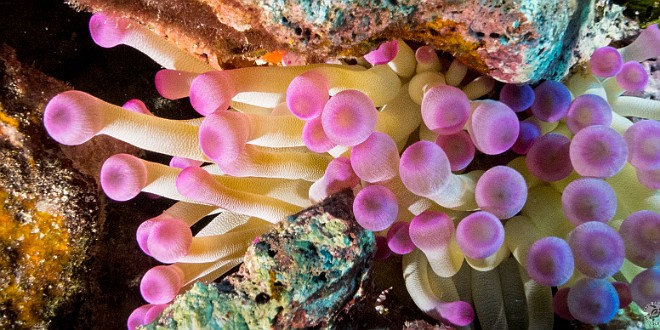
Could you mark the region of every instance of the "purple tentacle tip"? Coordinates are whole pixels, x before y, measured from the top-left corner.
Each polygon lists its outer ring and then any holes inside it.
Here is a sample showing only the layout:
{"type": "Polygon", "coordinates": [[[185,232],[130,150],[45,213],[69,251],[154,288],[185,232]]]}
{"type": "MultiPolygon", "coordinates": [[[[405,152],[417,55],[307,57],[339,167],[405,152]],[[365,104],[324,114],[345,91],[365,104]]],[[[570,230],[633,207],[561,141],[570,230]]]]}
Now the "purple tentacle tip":
{"type": "Polygon", "coordinates": [[[175,266],[164,266],[156,266],[147,271],[143,277],[140,284],[140,290],[143,298],[148,302],[154,304],[164,304],[173,300],[183,285],[183,273],[175,266]]]}
{"type": "Polygon", "coordinates": [[[429,129],[443,135],[447,135],[457,133],[464,127],[470,115],[470,101],[463,91],[455,87],[446,85],[440,85],[430,88],[424,95],[421,106],[421,110],[423,121],[429,129]]]}
{"type": "Polygon", "coordinates": [[[595,125],[584,128],[575,134],[570,144],[570,160],[576,172],[583,176],[602,178],[611,177],[620,171],[624,166],[628,157],[628,149],[624,138],[612,128],[600,125],[595,125]]]}
{"type": "Polygon", "coordinates": [[[354,146],[361,143],[366,140],[373,131],[376,125],[377,115],[377,111],[372,101],[366,94],[356,90],[344,90],[334,95],[326,104],[321,115],[322,125],[326,134],[331,141],[339,145],[346,146],[354,146]]]}
{"type": "Polygon", "coordinates": [[[589,221],[597,221],[605,223],[609,222],[615,215],[617,206],[617,200],[615,192],[608,183],[603,180],[594,178],[580,178],[568,184],[562,194],[562,210],[570,222],[576,226],[589,221]]]}
{"type": "Polygon", "coordinates": [[[408,254],[414,250],[415,246],[411,239],[409,232],[409,223],[402,221],[398,221],[392,224],[387,233],[387,238],[388,246],[393,253],[400,255],[408,254]]]}
{"type": "Polygon", "coordinates": [[[548,122],[556,122],[563,118],[567,114],[571,99],[571,94],[567,87],[561,83],[556,81],[545,81],[535,88],[535,98],[530,111],[539,119],[548,122]]]}
{"type": "Polygon", "coordinates": [[[102,166],[100,174],[100,180],[103,191],[112,199],[118,201],[126,201],[131,199],[138,195],[147,184],[147,170],[141,159],[131,155],[125,154],[116,154],[107,159],[102,166]]]}
{"type": "Polygon", "coordinates": [[[501,221],[491,213],[483,211],[478,211],[469,215],[460,221],[456,229],[456,238],[458,246],[466,256],[476,259],[483,259],[495,253],[504,242],[504,228],[501,221]]]}
{"type": "Polygon", "coordinates": [[[557,237],[545,237],[536,241],[530,248],[527,255],[526,264],[526,268],[531,278],[540,284],[548,286],[558,286],[563,284],[571,278],[574,268],[574,258],[568,243],[562,239],[557,237]]]}
{"type": "Polygon", "coordinates": [[[522,175],[512,168],[504,166],[497,166],[487,170],[479,179],[476,185],[475,192],[475,199],[480,209],[491,213],[500,219],[507,219],[512,217],[520,211],[526,202],[527,196],[527,188],[526,183],[522,175]]]}
{"type": "Polygon", "coordinates": [[[388,188],[378,185],[370,185],[359,191],[355,198],[353,205],[353,212],[358,223],[365,229],[373,231],[379,231],[384,230],[391,226],[396,220],[398,210],[397,197],[388,188]]]}
{"type": "MultiPolygon", "coordinates": [[[[114,17],[108,14],[101,12],[97,12],[90,18],[89,25],[89,30],[92,38],[97,45],[106,48],[114,47],[122,43],[131,24],[131,20],[124,18],[114,17]]],[[[135,21],[133,24],[137,24],[135,21]]]]}
{"type": "Polygon", "coordinates": [[[386,42],[382,43],[377,49],[370,52],[364,55],[364,59],[371,64],[374,65],[386,64],[395,58],[398,53],[398,41],[396,40],[386,42]]]}
{"type": "Polygon", "coordinates": [[[636,92],[643,91],[647,85],[649,80],[649,76],[645,69],[643,65],[638,62],[632,61],[625,63],[622,68],[620,72],[616,76],[616,80],[619,86],[626,91],[632,92],[636,92]]]}
{"type": "Polygon", "coordinates": [[[555,133],[549,133],[539,138],[530,148],[525,159],[526,166],[533,175],[544,181],[551,182],[560,180],[568,176],[573,169],[570,157],[570,139],[562,135],[555,133]]]}
{"type": "Polygon", "coordinates": [[[605,278],[611,276],[617,272],[623,264],[625,255],[625,244],[618,232],[602,222],[591,221],[582,224],[573,229],[568,236],[568,242],[574,255],[576,268],[584,275],[594,278],[605,278]]]}
{"type": "Polygon", "coordinates": [[[513,111],[517,112],[521,112],[529,108],[533,104],[535,97],[534,91],[530,85],[526,84],[522,85],[510,84],[505,84],[500,91],[499,100],[510,107],[513,111]]]}
{"type": "Polygon", "coordinates": [[[597,48],[592,54],[589,63],[589,65],[591,72],[600,77],[611,77],[620,72],[623,65],[623,60],[621,55],[616,48],[609,46],[597,48]]]}
{"type": "Polygon", "coordinates": [[[600,96],[592,94],[585,94],[577,97],[572,101],[567,114],[566,123],[571,132],[575,133],[588,126],[597,125],[610,126],[612,119],[612,109],[608,102],[600,96]]]}
{"type": "Polygon", "coordinates": [[[601,279],[587,279],[580,279],[569,291],[567,301],[570,312],[576,319],[585,323],[594,324],[600,324],[610,322],[616,315],[620,304],[617,292],[613,285],[608,281],[601,279]]]}

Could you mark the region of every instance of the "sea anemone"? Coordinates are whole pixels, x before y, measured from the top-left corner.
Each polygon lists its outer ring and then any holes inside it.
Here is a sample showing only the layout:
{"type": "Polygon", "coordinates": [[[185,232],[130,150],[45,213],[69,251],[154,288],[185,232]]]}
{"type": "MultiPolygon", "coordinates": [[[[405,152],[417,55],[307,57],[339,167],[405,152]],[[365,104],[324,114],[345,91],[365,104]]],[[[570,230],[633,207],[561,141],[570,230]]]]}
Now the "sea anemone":
{"type": "Polygon", "coordinates": [[[623,90],[640,90],[648,78],[636,62],[659,54],[658,26],[649,26],[633,44],[622,49],[602,48],[593,53],[589,72],[569,78],[567,85],[551,80],[535,85],[497,85],[493,79],[481,75],[463,85],[469,68],[455,58],[444,71],[437,52],[427,45],[414,50],[402,40],[392,40],[365,56],[367,64],[326,64],[252,67],[218,71],[166,43],[138,24],[97,12],[89,23],[95,41],[106,48],[122,42],[142,50],[167,69],[156,74],[157,89],[165,98],[187,98],[203,119],[172,120],[156,117],[137,101],[119,107],[80,91],[64,91],[47,103],[43,123],[53,139],[64,144],[82,144],[99,134],[109,135],[150,151],[173,156],[170,166],[122,154],[107,159],[100,174],[104,193],[117,201],[126,201],[145,191],[179,201],[159,216],[143,222],[136,235],[141,249],[166,265],[155,266],[145,274],[139,287],[147,304],[137,308],[129,318],[129,329],[151,321],[185,286],[197,280],[212,281],[237,264],[251,240],[275,223],[339,190],[349,187],[357,193],[352,209],[359,224],[377,234],[379,260],[394,254],[403,255],[405,284],[417,306],[432,317],[460,326],[469,325],[477,314],[483,328],[508,322],[511,327],[552,328],[552,306],[559,316],[593,324],[607,322],[631,299],[638,304],[658,301],[658,214],[660,207],[658,145],[660,102],[621,95],[623,90]],[[194,234],[190,227],[208,215],[215,216],[207,226],[194,234]],[[647,118],[634,124],[625,115],[647,118]],[[562,286],[553,300],[550,286],[562,286]],[[511,160],[509,149],[522,156],[511,160]],[[499,100],[486,99],[486,95],[499,95],[499,100]],[[614,285],[611,277],[626,281],[614,285]]]}

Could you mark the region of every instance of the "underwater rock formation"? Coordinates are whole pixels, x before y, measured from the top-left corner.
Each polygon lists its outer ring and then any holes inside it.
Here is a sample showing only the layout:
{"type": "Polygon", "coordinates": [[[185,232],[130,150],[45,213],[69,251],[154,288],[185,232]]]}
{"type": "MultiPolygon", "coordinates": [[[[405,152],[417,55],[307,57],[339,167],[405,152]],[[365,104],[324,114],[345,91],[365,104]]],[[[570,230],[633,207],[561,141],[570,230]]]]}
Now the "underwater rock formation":
{"type": "Polygon", "coordinates": [[[343,309],[349,309],[363,298],[363,291],[371,270],[372,257],[376,247],[373,233],[362,228],[356,223],[352,214],[353,194],[350,190],[345,190],[329,197],[320,203],[282,221],[267,233],[255,239],[245,255],[245,262],[238,271],[216,283],[204,284],[197,282],[190,290],[176,298],[170,307],[166,308],[160,318],[144,328],[150,329],[171,328],[229,328],[233,329],[250,328],[254,329],[277,328],[281,329],[327,327],[336,322],[343,309]]]}
{"type": "Polygon", "coordinates": [[[552,0],[462,1],[442,0],[418,2],[414,1],[377,2],[365,1],[334,1],[318,2],[302,0],[298,1],[172,1],[72,0],[76,7],[105,12],[135,19],[156,32],[170,39],[189,52],[222,65],[243,59],[254,59],[270,51],[284,50],[292,52],[314,64],[335,57],[360,56],[377,47],[382,41],[397,38],[424,43],[451,54],[472,68],[503,82],[520,83],[545,79],[561,79],[580,58],[588,57],[595,48],[606,44],[613,39],[621,39],[627,24],[620,7],[596,1],[556,1],[552,0]]]}
{"type": "Polygon", "coordinates": [[[104,138],[86,146],[63,147],[48,138],[41,123],[44,105],[49,98],[69,87],[29,66],[19,62],[13,49],[3,46],[0,50],[0,116],[0,279],[0,328],[22,328],[47,327],[55,317],[64,318],[76,312],[75,304],[85,290],[87,273],[85,262],[104,219],[101,211],[104,199],[95,180],[101,162],[108,152],[136,152],[135,148],[104,138]],[[71,161],[71,155],[76,155],[77,161],[71,161]]]}

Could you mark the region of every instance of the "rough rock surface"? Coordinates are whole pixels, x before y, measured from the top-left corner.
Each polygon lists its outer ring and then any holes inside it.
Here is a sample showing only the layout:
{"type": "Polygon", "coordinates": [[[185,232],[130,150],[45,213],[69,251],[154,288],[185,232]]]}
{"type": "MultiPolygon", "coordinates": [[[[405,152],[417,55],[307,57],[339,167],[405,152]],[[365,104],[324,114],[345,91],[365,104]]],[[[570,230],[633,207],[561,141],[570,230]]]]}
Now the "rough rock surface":
{"type": "Polygon", "coordinates": [[[606,44],[613,38],[620,38],[620,29],[628,23],[621,14],[622,8],[602,1],[508,0],[477,0],[457,1],[453,0],[415,1],[354,1],[334,0],[321,2],[305,0],[286,1],[276,0],[246,1],[208,0],[204,1],[154,0],[131,1],[123,0],[70,0],[74,6],[95,11],[107,11],[133,18],[178,43],[181,47],[214,63],[230,66],[229,62],[245,59],[253,59],[269,51],[288,50],[301,54],[311,63],[338,56],[359,56],[374,48],[382,41],[397,37],[412,41],[429,44],[458,58],[479,72],[488,74],[501,81],[516,82],[537,81],[544,78],[561,79],[573,63],[591,53],[595,48],[606,44]]]}
{"type": "MultiPolygon", "coordinates": [[[[0,49],[0,145],[0,279],[0,328],[21,328],[44,327],[57,317],[72,313],[72,302],[83,293],[86,255],[100,228],[101,201],[95,179],[89,174],[94,170],[88,166],[94,161],[79,162],[76,167],[62,152],[59,145],[48,138],[41,124],[41,114],[48,99],[57,93],[68,88],[62,83],[18,62],[13,49],[3,45],[0,49]]],[[[78,148],[69,150],[89,158],[91,149],[78,148]]]]}
{"type": "Polygon", "coordinates": [[[320,203],[282,221],[267,233],[256,239],[245,254],[245,262],[237,272],[216,283],[205,285],[197,282],[192,289],[180,296],[163,313],[160,318],[146,328],[175,328],[278,329],[327,327],[333,325],[343,310],[347,310],[364,298],[364,290],[370,275],[375,243],[374,234],[361,228],[352,215],[353,191],[346,190],[329,197],[320,203]]]}
{"type": "MultiPolygon", "coordinates": [[[[135,153],[137,149],[109,138],[96,138],[82,146],[72,147],[63,146],[50,139],[43,128],[41,115],[45,105],[52,96],[71,87],[63,82],[44,74],[42,70],[71,78],[77,73],[70,68],[84,69],[85,61],[75,60],[76,51],[81,51],[80,38],[64,27],[70,27],[75,13],[64,5],[46,6],[42,3],[37,7],[27,1],[12,5],[11,20],[2,15],[0,26],[0,138],[0,329],[35,329],[118,328],[123,326],[132,306],[121,306],[128,310],[121,314],[107,307],[101,312],[90,312],[95,308],[115,305],[131,292],[139,300],[139,290],[120,289],[117,282],[108,283],[109,276],[99,271],[95,263],[110,260],[98,251],[109,250],[103,246],[113,246],[113,253],[118,258],[123,257],[121,267],[113,268],[119,277],[127,277],[132,266],[131,259],[119,254],[126,241],[132,242],[134,230],[114,244],[105,243],[106,231],[123,222],[112,219],[113,226],[103,226],[107,216],[105,199],[97,185],[98,172],[102,161],[112,153],[121,152],[135,153]],[[98,286],[104,286],[112,286],[112,294],[125,296],[113,300],[98,286]],[[95,321],[103,317],[120,321],[116,324],[95,321]],[[22,18],[26,13],[31,19],[41,20],[38,24],[22,18]],[[72,56],[74,62],[67,62],[58,56],[72,56]],[[59,23],[55,24],[47,19],[40,19],[42,14],[59,23]],[[62,9],[71,14],[61,16],[62,9]],[[8,35],[13,31],[21,31],[12,36],[8,35]],[[43,12],[35,11],[43,7],[43,12]]],[[[95,73],[82,69],[84,79],[94,80],[95,73]]],[[[126,217],[126,222],[137,222],[132,218],[126,217]]],[[[138,264],[143,267],[149,266],[142,261],[138,264]]],[[[141,256],[132,250],[130,255],[141,256]]],[[[96,65],[100,65],[99,58],[95,58],[96,65]]]]}

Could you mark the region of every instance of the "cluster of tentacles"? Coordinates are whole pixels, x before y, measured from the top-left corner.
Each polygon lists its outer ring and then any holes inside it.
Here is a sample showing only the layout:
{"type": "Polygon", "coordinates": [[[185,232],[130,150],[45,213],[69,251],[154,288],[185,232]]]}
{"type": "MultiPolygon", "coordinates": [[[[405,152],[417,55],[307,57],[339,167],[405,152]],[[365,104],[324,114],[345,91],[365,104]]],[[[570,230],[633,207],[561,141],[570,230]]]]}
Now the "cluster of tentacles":
{"type": "Polygon", "coordinates": [[[165,68],[156,75],[156,87],[162,96],[173,100],[188,97],[194,109],[204,117],[191,120],[170,120],[153,116],[140,101],[132,100],[120,108],[80,91],[61,92],[48,103],[44,116],[45,127],[56,141],[69,145],[81,144],[99,134],[109,135],[144,149],[173,156],[169,166],[122,154],[108,158],[101,171],[102,188],[111,199],[126,201],[145,191],[179,201],[138,228],[137,241],[145,253],[166,264],[152,268],[144,275],[140,287],[147,304],[135,310],[128,322],[129,329],[152,321],[179,292],[195,281],[212,281],[240,262],[249,243],[271,225],[339,190],[352,187],[356,193],[353,212],[360,225],[378,234],[378,259],[394,253],[403,255],[405,284],[418,307],[435,318],[463,327],[473,323],[476,314],[483,327],[552,328],[553,311],[562,317],[593,324],[606,323],[632,301],[641,306],[660,299],[660,102],[627,96],[623,92],[643,90],[649,78],[640,61],[660,55],[660,34],[656,25],[647,28],[633,44],[621,49],[602,47],[592,55],[588,73],[572,76],[566,85],[549,80],[535,86],[506,84],[500,87],[488,76],[471,77],[466,66],[457,61],[444,61],[427,45],[414,50],[400,40],[388,42],[351,65],[345,63],[255,67],[218,71],[188,55],[133,21],[96,13],[89,23],[94,42],[106,48],[125,43],[144,52],[165,68]],[[216,217],[194,236],[189,227],[209,215],[216,217]],[[519,155],[505,164],[491,164],[502,155],[519,155]],[[633,123],[628,117],[648,118],[633,123]],[[559,287],[553,298],[551,287],[559,287]]]}

